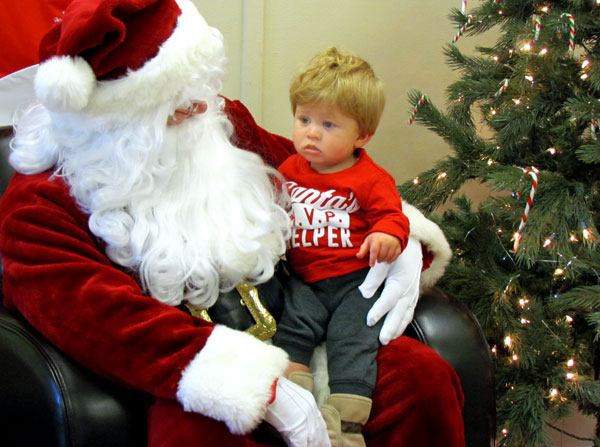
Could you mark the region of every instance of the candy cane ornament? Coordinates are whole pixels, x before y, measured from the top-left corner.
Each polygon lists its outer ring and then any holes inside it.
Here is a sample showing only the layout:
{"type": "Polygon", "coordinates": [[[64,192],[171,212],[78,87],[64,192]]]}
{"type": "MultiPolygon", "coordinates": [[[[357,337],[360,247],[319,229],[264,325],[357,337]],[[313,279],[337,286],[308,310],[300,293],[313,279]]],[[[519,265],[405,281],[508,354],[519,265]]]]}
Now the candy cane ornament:
{"type": "Polygon", "coordinates": [[[424,102],[426,98],[426,94],[422,94],[417,103],[414,107],[410,117],[409,118],[408,123],[409,125],[413,123],[418,111],[420,107],[424,102]]]}
{"type": "Polygon", "coordinates": [[[462,5],[461,12],[464,14],[466,10],[467,2],[467,0],[462,0],[462,5]]]}
{"type": "Polygon", "coordinates": [[[500,87],[496,92],[494,96],[497,97],[498,97],[503,93],[505,92],[508,87],[509,83],[509,82],[508,78],[506,78],[501,82],[501,86],[500,87]]]}
{"type": "Polygon", "coordinates": [[[561,18],[563,17],[567,17],[569,21],[570,25],[569,36],[569,50],[572,54],[574,52],[575,36],[575,23],[573,15],[568,13],[565,13],[561,14],[561,18]]]}
{"type": "Polygon", "coordinates": [[[525,173],[531,176],[533,180],[532,185],[525,209],[523,213],[521,221],[519,227],[517,231],[514,235],[514,240],[513,253],[515,253],[518,249],[524,228],[526,224],[528,215],[532,205],[533,201],[538,185],[538,179],[536,173],[537,169],[533,167],[530,169],[525,169],[521,168],[525,173]]]}
{"type": "Polygon", "coordinates": [[[535,16],[534,21],[534,27],[535,25],[534,32],[534,36],[532,42],[533,43],[537,41],[538,40],[541,28],[541,23],[539,18],[535,16]]]}
{"type": "Polygon", "coordinates": [[[472,24],[473,20],[473,19],[472,15],[469,15],[466,22],[462,25],[458,32],[454,37],[453,39],[453,43],[454,43],[460,38],[467,28],[468,26],[472,24]]]}

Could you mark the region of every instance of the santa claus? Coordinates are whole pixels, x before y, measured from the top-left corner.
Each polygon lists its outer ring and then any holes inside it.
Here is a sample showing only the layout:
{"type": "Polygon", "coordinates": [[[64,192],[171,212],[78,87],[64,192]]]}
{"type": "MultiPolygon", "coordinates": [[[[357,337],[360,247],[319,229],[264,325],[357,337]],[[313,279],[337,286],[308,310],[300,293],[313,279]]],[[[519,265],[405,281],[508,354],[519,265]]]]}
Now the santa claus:
{"type": "MultiPolygon", "coordinates": [[[[55,345],[100,375],[155,396],[149,415],[149,444],[159,446],[260,446],[255,429],[264,419],[277,429],[289,446],[321,446],[330,444],[313,395],[282,377],[287,365],[286,353],[243,332],[190,315],[182,306],[186,304],[210,309],[221,293],[243,283],[259,284],[271,280],[289,236],[288,203],[274,168],[295,150],[290,141],[260,129],[242,104],[219,97],[225,61],[222,35],[206,23],[189,0],[73,0],[41,41],[35,90],[38,101],[17,117],[10,161],[17,172],[0,202],[0,248],[4,269],[5,307],[19,312],[55,345]]],[[[400,336],[412,316],[418,292],[416,264],[403,254],[394,265],[378,265],[363,288],[367,295],[388,276],[386,289],[371,311],[376,319],[386,317],[378,359],[379,373],[370,420],[363,430],[369,446],[462,446],[464,441],[461,413],[462,395],[456,374],[437,354],[414,340],[400,336]]],[[[426,246],[424,281],[431,285],[442,273],[450,252],[440,230],[410,206],[411,234],[426,246]]]]}

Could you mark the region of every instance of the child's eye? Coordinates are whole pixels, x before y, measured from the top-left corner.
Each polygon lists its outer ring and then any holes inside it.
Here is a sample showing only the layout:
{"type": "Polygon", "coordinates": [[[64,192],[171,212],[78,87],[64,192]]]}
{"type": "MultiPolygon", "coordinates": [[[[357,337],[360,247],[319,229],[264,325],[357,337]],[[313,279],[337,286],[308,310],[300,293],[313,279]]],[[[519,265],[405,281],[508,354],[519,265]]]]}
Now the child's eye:
{"type": "Polygon", "coordinates": [[[326,121],[323,123],[324,127],[328,128],[332,128],[335,127],[334,123],[333,123],[329,121],[326,121]]]}
{"type": "Polygon", "coordinates": [[[299,116],[299,121],[303,124],[307,124],[311,121],[310,120],[309,118],[305,116],[301,116],[300,118],[299,116]]]}

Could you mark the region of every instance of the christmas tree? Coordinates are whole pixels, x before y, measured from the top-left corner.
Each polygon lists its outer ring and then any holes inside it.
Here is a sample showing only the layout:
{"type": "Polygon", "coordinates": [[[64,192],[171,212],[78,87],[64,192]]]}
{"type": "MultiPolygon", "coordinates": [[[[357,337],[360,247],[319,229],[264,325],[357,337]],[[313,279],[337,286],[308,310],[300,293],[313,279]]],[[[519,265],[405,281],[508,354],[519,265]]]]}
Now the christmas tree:
{"type": "MultiPolygon", "coordinates": [[[[597,378],[600,365],[600,254],[598,250],[598,226],[600,198],[600,0],[486,0],[469,10],[452,9],[451,20],[457,24],[457,34],[443,50],[449,64],[460,72],[460,78],[447,88],[448,104],[442,112],[420,90],[410,93],[411,119],[437,133],[451,148],[450,155],[399,188],[403,198],[430,214],[447,201],[454,205],[442,214],[431,215],[440,223],[454,251],[454,258],[439,286],[467,304],[477,317],[488,340],[496,366],[497,419],[499,446],[547,446],[547,430],[575,409],[600,420],[600,383],[597,378]],[[477,46],[475,56],[461,53],[457,40],[492,31],[500,36],[492,47],[477,46]],[[458,190],[468,181],[479,181],[491,191],[488,199],[476,206],[458,190]]],[[[588,439],[600,447],[600,427],[588,439]]]]}

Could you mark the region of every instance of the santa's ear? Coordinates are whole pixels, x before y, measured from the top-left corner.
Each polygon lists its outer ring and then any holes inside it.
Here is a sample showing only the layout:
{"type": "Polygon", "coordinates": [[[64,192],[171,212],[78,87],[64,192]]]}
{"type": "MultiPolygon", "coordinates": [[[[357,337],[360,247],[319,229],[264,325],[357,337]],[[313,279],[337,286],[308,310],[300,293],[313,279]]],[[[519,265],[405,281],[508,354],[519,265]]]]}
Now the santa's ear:
{"type": "Polygon", "coordinates": [[[35,93],[40,100],[50,111],[65,112],[77,111],[86,107],[96,85],[96,77],[90,65],[82,57],[56,56],[47,60],[40,65],[34,81],[35,93]]]}

